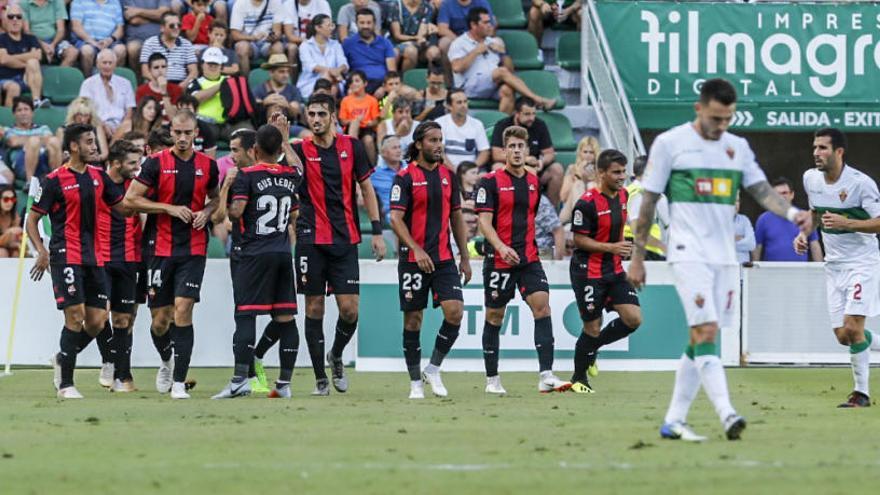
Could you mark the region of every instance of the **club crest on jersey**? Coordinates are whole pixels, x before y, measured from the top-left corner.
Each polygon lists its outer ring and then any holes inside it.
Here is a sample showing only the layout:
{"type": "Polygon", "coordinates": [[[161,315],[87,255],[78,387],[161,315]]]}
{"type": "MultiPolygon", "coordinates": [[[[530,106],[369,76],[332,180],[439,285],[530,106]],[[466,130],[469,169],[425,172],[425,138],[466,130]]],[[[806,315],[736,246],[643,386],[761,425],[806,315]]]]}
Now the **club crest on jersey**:
{"type": "Polygon", "coordinates": [[[346,159],[348,158],[348,154],[347,151],[342,151],[339,156],[340,156],[341,159],[346,159]]]}
{"type": "Polygon", "coordinates": [[[399,201],[401,196],[401,189],[399,185],[394,185],[392,188],[390,198],[391,201],[399,201]]]}
{"type": "Polygon", "coordinates": [[[480,188],[477,194],[477,197],[476,202],[479,203],[485,203],[487,195],[486,190],[485,188],[480,188]]]}
{"type": "Polygon", "coordinates": [[[529,191],[534,192],[535,190],[535,186],[533,184],[529,184],[529,191]]]}
{"type": "Polygon", "coordinates": [[[494,301],[496,299],[499,297],[499,294],[497,290],[493,290],[490,295],[494,301]]]}
{"type": "Polygon", "coordinates": [[[574,225],[581,226],[583,223],[583,214],[580,210],[576,210],[573,217],[573,221],[572,221],[574,225]]]}
{"type": "Polygon", "coordinates": [[[195,172],[195,176],[200,177],[204,175],[203,171],[200,169],[196,169],[195,172]]]}
{"type": "Polygon", "coordinates": [[[694,300],[694,302],[698,308],[703,308],[703,307],[705,303],[705,299],[702,294],[697,294],[694,300]]]}
{"type": "Polygon", "coordinates": [[[842,189],[839,193],[838,195],[841,202],[845,202],[848,196],[846,189],[842,189]]]}
{"type": "Polygon", "coordinates": [[[404,294],[404,298],[408,301],[412,301],[413,297],[414,297],[412,291],[408,291],[404,294]]]}
{"type": "Polygon", "coordinates": [[[71,296],[75,294],[76,292],[76,287],[73,285],[69,285],[67,289],[68,292],[71,296]]]}
{"type": "Polygon", "coordinates": [[[96,179],[93,180],[93,185],[96,187],[100,186],[99,185],[99,181],[96,179]]]}
{"type": "Polygon", "coordinates": [[[441,182],[443,186],[448,186],[449,184],[447,178],[444,177],[441,182]]]}
{"type": "Polygon", "coordinates": [[[730,159],[734,159],[735,153],[735,151],[733,147],[729,147],[726,149],[726,153],[727,155],[730,159]]]}

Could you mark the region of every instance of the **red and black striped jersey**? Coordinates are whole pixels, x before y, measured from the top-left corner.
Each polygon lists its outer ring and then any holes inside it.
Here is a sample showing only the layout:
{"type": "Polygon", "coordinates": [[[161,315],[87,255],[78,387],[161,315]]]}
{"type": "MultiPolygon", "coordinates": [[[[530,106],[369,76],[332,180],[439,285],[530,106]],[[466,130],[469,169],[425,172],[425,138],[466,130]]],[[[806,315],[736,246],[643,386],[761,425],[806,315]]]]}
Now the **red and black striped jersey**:
{"type": "Polygon", "coordinates": [[[245,200],[247,204],[237,226],[233,225],[233,230],[239,230],[238,234],[233,234],[234,248],[238,254],[247,256],[278,252],[291,253],[288,225],[291,213],[298,210],[299,206],[296,196],[296,188],[299,181],[299,175],[295,168],[276,164],[258,163],[254,165],[240,170],[230,190],[231,202],[245,200]]]}
{"type": "MultiPolygon", "coordinates": [[[[194,214],[204,209],[209,193],[217,187],[219,174],[216,162],[204,153],[196,152],[187,160],[183,160],[176,156],[170,148],[149,157],[142,165],[141,171],[136,180],[153,189],[157,202],[173,205],[189,207],[194,214]]],[[[153,245],[152,256],[168,257],[173,256],[206,256],[209,229],[196,230],[193,226],[167,214],[155,214],[154,222],[147,222],[151,229],[147,234],[153,245]]]]}
{"type": "Polygon", "coordinates": [[[318,147],[310,137],[292,147],[303,164],[303,178],[297,190],[301,207],[297,222],[297,241],[302,243],[324,245],[347,245],[360,243],[361,239],[356,194],[356,184],[370,177],[373,171],[362,142],[349,136],[339,134],[329,148],[318,147]]]}
{"type": "Polygon", "coordinates": [[[49,245],[50,263],[56,264],[102,266],[109,257],[109,242],[104,238],[109,234],[110,208],[122,200],[124,193],[121,186],[114,183],[104,171],[88,164],[82,173],[76,172],[66,164],[46,176],[43,180],[32,207],[33,211],[50,217],[52,232],[49,245]]]}
{"type": "MultiPolygon", "coordinates": [[[[110,222],[102,221],[100,226],[108,231],[104,237],[108,245],[101,251],[108,253],[107,263],[116,263],[142,262],[142,241],[143,233],[139,215],[126,217],[116,211],[110,210],[110,222]]],[[[132,182],[130,178],[122,184],[116,185],[126,191],[132,182]]]]}
{"type": "MultiPolygon", "coordinates": [[[[538,177],[533,173],[526,171],[522,177],[516,177],[505,170],[501,169],[483,176],[477,187],[476,212],[493,212],[493,226],[502,242],[516,251],[520,259],[521,265],[539,261],[538,250],[535,235],[535,218],[540,202],[540,185],[538,177]]],[[[494,248],[487,242],[485,247],[486,253],[486,262],[490,268],[503,269],[512,267],[503,260],[494,256],[494,248]]]]}
{"type": "MultiPolygon", "coordinates": [[[[406,168],[399,171],[395,177],[390,195],[390,208],[404,211],[404,221],[411,235],[417,244],[422,247],[435,263],[452,260],[453,256],[450,240],[450,223],[451,213],[461,208],[461,198],[458,185],[452,172],[440,163],[432,170],[426,169],[414,162],[406,168]]],[[[404,244],[400,242],[399,259],[415,263],[415,254],[404,244]]]]}
{"type": "MultiPolygon", "coordinates": [[[[577,202],[573,210],[571,231],[575,234],[585,235],[603,243],[615,243],[623,240],[623,234],[627,219],[627,205],[628,195],[626,189],[620,189],[615,197],[611,197],[594,188],[583,195],[577,202]]],[[[572,269],[580,269],[585,264],[588,278],[598,278],[613,277],[624,272],[620,256],[611,253],[595,252],[589,252],[579,249],[575,249],[571,262],[572,269]]]]}

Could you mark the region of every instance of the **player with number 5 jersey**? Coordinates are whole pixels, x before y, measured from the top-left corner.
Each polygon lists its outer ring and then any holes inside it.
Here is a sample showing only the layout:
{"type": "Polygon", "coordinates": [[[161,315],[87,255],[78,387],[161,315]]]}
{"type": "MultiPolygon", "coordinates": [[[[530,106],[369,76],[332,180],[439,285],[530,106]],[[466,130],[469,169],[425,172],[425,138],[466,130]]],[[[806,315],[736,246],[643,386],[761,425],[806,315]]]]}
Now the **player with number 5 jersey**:
{"type": "MultiPolygon", "coordinates": [[[[844,134],[837,129],[825,128],[815,131],[813,143],[813,154],[816,167],[805,171],[803,181],[810,207],[815,215],[814,225],[821,218],[820,228],[826,252],[825,265],[827,304],[833,331],[839,343],[848,347],[850,353],[854,387],[847,400],[838,406],[846,408],[871,406],[869,391],[870,349],[880,349],[880,337],[865,328],[865,318],[880,314],[880,251],[876,234],[880,231],[880,194],[875,180],[845,162],[847,142],[844,134]]],[[[805,253],[808,246],[807,236],[801,233],[794,241],[796,252],[805,253]]]]}
{"type": "Polygon", "coordinates": [[[296,169],[276,163],[276,158],[281,153],[282,133],[275,127],[266,123],[257,131],[254,149],[257,163],[239,171],[231,187],[232,203],[228,210],[229,218],[239,232],[237,245],[238,259],[233,275],[233,289],[235,305],[235,329],[233,340],[235,367],[232,381],[214,398],[219,399],[249,395],[251,391],[248,373],[253,361],[256,336],[256,315],[270,313],[274,325],[280,330],[280,374],[273,393],[274,397],[290,398],[290,383],[299,344],[299,338],[294,317],[297,309],[293,265],[290,250],[289,222],[298,209],[296,194],[299,175],[296,169]]]}
{"type": "Polygon", "coordinates": [[[549,285],[540,261],[535,236],[535,221],[540,199],[540,185],[538,177],[524,166],[528,150],[528,130],[519,126],[510,126],[502,135],[507,164],[502,168],[483,177],[477,187],[476,207],[480,229],[486,239],[486,255],[483,265],[484,302],[486,309],[482,342],[487,380],[486,393],[505,394],[498,373],[501,328],[507,304],[514,298],[516,289],[532,311],[534,318],[534,341],[538,356],[540,376],[538,386],[540,392],[566,391],[571,384],[556,377],[552,371],[554,356],[554,340],[549,302],[549,285]]]}
{"type": "Polygon", "coordinates": [[[394,180],[390,195],[391,225],[399,239],[400,253],[398,268],[401,309],[404,313],[403,346],[405,359],[410,378],[410,399],[424,399],[423,379],[430,385],[434,394],[440,397],[448,396],[440,375],[440,365],[458,337],[463,313],[462,274],[466,284],[471,276],[465,224],[460,209],[461,197],[454,174],[443,165],[443,138],[440,126],[431,120],[418,125],[414,132],[414,140],[408,149],[409,167],[400,170],[394,180]],[[420,375],[421,351],[420,340],[423,312],[427,304],[429,290],[433,296],[433,307],[442,307],[443,321],[438,332],[430,362],[420,375]],[[457,270],[450,242],[450,226],[456,242],[461,261],[457,270]]]}

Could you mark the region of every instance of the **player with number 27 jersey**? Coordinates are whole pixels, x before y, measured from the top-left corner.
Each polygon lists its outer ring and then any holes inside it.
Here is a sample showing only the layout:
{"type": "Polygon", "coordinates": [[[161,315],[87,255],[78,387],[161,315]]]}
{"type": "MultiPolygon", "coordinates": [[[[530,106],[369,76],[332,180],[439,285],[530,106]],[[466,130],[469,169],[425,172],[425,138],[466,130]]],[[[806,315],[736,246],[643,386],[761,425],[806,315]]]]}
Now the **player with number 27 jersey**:
{"type": "Polygon", "coordinates": [[[232,201],[243,200],[247,202],[241,218],[236,227],[239,232],[239,262],[234,274],[233,284],[236,314],[296,314],[296,304],[289,230],[290,218],[299,208],[295,192],[300,177],[295,168],[276,164],[259,163],[240,171],[231,188],[232,201]]]}

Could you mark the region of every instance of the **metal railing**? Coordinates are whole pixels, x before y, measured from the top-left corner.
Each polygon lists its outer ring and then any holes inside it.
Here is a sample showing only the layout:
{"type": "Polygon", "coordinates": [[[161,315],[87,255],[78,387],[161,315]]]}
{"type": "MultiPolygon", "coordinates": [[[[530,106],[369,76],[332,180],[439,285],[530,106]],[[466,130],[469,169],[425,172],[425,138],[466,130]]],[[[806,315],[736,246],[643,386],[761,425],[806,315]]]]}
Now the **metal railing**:
{"type": "Polygon", "coordinates": [[[582,17],[581,56],[581,92],[583,104],[594,108],[599,124],[601,142],[604,148],[615,148],[627,155],[631,163],[636,156],[645,154],[645,149],[630,105],[600,19],[594,0],[586,0],[583,7],[582,17]]]}

